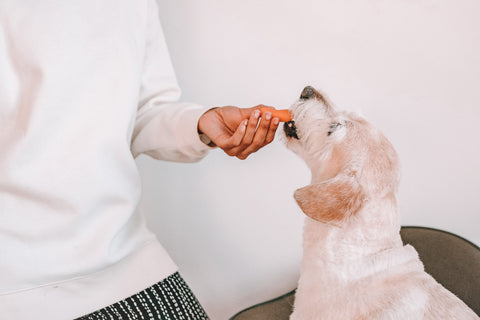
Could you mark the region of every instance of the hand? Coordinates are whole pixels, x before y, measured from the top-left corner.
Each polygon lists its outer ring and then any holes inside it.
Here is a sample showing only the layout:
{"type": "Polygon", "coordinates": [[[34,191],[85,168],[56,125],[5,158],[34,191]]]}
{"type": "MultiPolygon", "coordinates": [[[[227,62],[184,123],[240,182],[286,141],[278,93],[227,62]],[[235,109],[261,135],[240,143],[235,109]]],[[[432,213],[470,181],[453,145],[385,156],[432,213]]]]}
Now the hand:
{"type": "Polygon", "coordinates": [[[211,109],[202,115],[198,123],[198,130],[206,135],[220,148],[226,153],[231,156],[235,156],[240,159],[244,160],[251,154],[273,141],[279,122],[279,118],[273,118],[271,113],[267,112],[260,119],[260,108],[265,107],[264,105],[259,105],[252,108],[240,108],[229,106],[211,109]]]}

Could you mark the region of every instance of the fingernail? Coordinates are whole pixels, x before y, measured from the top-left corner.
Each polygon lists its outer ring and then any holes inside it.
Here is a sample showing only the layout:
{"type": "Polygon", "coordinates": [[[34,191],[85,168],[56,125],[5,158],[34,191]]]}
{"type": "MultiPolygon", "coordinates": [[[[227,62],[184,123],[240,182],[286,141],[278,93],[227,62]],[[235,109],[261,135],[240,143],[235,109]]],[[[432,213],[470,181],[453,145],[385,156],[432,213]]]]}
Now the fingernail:
{"type": "Polygon", "coordinates": [[[258,119],[260,115],[260,111],[259,110],[255,110],[254,113],[254,118],[258,119]]]}
{"type": "Polygon", "coordinates": [[[270,120],[272,115],[270,112],[266,112],[265,114],[265,118],[266,120],[270,120]]]}
{"type": "Polygon", "coordinates": [[[273,120],[273,124],[276,125],[280,124],[279,123],[279,118],[274,118],[273,120]]]}

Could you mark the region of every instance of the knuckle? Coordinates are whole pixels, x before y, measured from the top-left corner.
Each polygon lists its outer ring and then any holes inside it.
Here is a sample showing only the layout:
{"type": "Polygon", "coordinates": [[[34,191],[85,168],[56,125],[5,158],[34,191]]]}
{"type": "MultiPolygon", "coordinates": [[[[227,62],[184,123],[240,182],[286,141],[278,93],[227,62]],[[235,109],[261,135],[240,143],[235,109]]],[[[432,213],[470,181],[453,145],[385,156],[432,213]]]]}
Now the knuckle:
{"type": "Polygon", "coordinates": [[[223,150],[230,148],[229,143],[222,141],[221,141],[217,143],[217,146],[223,150]]]}
{"type": "Polygon", "coordinates": [[[265,141],[265,145],[268,144],[270,144],[272,141],[273,143],[274,137],[267,137],[265,141]]]}
{"type": "Polygon", "coordinates": [[[228,146],[230,149],[235,148],[236,148],[241,144],[237,141],[231,141],[228,146]]]}
{"type": "Polygon", "coordinates": [[[252,142],[253,141],[253,137],[245,137],[239,144],[239,146],[241,146],[245,148],[249,146],[252,142]]]}
{"type": "Polygon", "coordinates": [[[258,139],[254,139],[254,142],[253,140],[250,146],[252,150],[253,149],[255,150],[262,146],[263,143],[265,139],[261,137],[256,138],[258,139]]]}
{"type": "Polygon", "coordinates": [[[230,156],[236,156],[236,152],[234,150],[230,149],[226,150],[224,148],[225,153],[230,156]]]}
{"type": "Polygon", "coordinates": [[[266,121],[262,121],[259,126],[259,128],[263,129],[264,130],[268,130],[270,126],[270,120],[264,120],[266,121]]]}
{"type": "Polygon", "coordinates": [[[239,143],[239,141],[237,140],[233,139],[225,143],[224,147],[228,149],[232,149],[236,147],[238,147],[239,143]]]}
{"type": "Polygon", "coordinates": [[[254,118],[253,118],[249,120],[248,123],[248,127],[252,128],[256,128],[259,120],[254,118]]]}

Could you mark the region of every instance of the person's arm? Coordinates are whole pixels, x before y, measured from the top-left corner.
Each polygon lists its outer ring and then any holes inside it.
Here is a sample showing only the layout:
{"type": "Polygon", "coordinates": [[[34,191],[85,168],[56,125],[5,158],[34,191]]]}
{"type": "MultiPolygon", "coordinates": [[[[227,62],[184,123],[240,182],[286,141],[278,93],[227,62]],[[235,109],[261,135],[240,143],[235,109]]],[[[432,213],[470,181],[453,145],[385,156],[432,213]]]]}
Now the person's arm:
{"type": "Polygon", "coordinates": [[[262,105],[252,108],[222,107],[210,109],[189,103],[179,103],[180,92],[167,48],[158,16],[158,7],[155,0],[149,0],[146,45],[139,100],[139,105],[132,138],[131,147],[132,152],[135,157],[142,153],[158,159],[182,162],[193,162],[199,160],[215,145],[225,151],[228,155],[245,159],[251,154],[272,141],[279,123],[277,118],[271,118],[271,114],[267,114],[263,117],[259,118],[259,112],[262,105]],[[205,134],[213,143],[209,146],[200,140],[200,133],[205,134]]]}
{"type": "Polygon", "coordinates": [[[145,53],[140,87],[138,108],[131,143],[131,151],[135,157],[142,153],[158,159],[181,162],[193,162],[202,158],[210,148],[201,141],[197,130],[197,126],[200,116],[206,112],[208,108],[189,103],[179,103],[180,92],[163,34],[158,15],[158,7],[155,0],[149,0],[147,9],[148,15],[146,30],[146,36],[145,53]]]}

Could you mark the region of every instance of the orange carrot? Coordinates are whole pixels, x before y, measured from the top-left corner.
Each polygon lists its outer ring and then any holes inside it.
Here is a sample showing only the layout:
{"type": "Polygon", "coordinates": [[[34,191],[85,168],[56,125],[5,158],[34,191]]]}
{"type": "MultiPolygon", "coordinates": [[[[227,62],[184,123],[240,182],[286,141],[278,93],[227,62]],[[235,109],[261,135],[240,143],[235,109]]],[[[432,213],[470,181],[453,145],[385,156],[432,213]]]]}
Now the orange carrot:
{"type": "Polygon", "coordinates": [[[292,116],[290,111],[286,109],[282,110],[278,110],[273,108],[265,107],[260,109],[261,113],[262,118],[263,117],[265,112],[269,111],[272,115],[272,119],[275,117],[279,119],[282,122],[287,122],[292,121],[292,116]]]}

